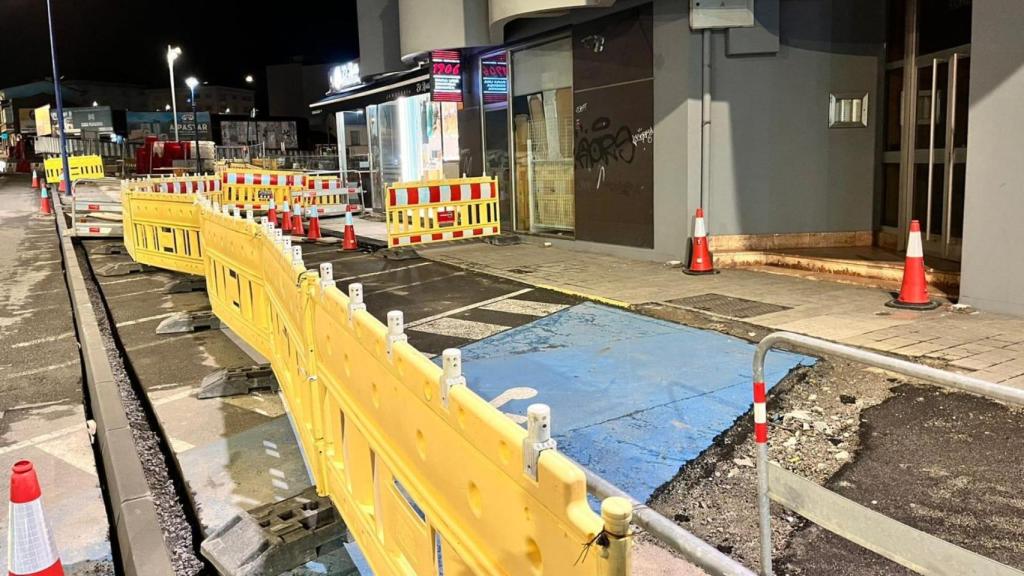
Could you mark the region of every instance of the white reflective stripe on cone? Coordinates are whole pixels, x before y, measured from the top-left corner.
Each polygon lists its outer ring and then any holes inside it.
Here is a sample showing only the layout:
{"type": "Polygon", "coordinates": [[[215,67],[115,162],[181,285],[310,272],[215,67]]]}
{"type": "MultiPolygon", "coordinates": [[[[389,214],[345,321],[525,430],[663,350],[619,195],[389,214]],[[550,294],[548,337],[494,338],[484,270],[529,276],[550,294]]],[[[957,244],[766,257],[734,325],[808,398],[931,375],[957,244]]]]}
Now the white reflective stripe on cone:
{"type": "Polygon", "coordinates": [[[42,571],[54,565],[59,559],[54,539],[44,516],[41,499],[37,499],[27,503],[10,503],[9,511],[10,523],[10,532],[8,536],[8,569],[11,575],[27,575],[42,571]]]}
{"type": "Polygon", "coordinates": [[[909,236],[908,241],[906,257],[909,258],[923,258],[923,249],[921,237],[921,232],[911,232],[909,236]]]}
{"type": "Polygon", "coordinates": [[[704,220],[702,217],[698,217],[695,219],[694,234],[695,237],[706,237],[706,230],[704,220]]]}

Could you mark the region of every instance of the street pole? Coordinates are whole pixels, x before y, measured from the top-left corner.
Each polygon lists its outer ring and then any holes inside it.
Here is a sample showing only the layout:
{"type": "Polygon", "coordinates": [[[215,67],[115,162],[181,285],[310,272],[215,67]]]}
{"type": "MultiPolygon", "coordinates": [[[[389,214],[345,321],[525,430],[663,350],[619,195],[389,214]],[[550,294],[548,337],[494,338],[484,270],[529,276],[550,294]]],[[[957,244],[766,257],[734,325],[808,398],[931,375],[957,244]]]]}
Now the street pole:
{"type": "Polygon", "coordinates": [[[176,94],[173,69],[173,62],[181,52],[180,48],[173,48],[168,44],[167,51],[167,59],[169,71],[172,105],[172,122],[174,130],[175,142],[179,141],[178,121],[177,117],[176,98],[176,94]]]}
{"type": "Polygon", "coordinates": [[[195,137],[196,155],[196,170],[197,174],[202,172],[201,167],[201,154],[199,144],[199,126],[194,87],[191,87],[191,95],[193,115],[194,133],[195,137]]]}
{"type": "Polygon", "coordinates": [[[68,159],[61,88],[52,16],[51,0],[47,0],[47,11],[53,75],[57,113],[59,125],[59,136],[65,193],[72,194],[68,159]]]}

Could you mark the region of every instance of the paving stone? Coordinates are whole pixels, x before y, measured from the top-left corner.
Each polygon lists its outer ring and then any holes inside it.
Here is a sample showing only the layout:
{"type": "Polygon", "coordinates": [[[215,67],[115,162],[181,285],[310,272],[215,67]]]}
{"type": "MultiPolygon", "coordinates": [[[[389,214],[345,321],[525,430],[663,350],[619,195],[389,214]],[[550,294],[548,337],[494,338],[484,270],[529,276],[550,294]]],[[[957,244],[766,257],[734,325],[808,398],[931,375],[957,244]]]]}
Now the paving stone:
{"type": "Polygon", "coordinates": [[[876,342],[872,347],[878,350],[885,351],[889,351],[908,346],[919,344],[921,342],[914,339],[903,337],[894,337],[888,339],[876,342]]]}

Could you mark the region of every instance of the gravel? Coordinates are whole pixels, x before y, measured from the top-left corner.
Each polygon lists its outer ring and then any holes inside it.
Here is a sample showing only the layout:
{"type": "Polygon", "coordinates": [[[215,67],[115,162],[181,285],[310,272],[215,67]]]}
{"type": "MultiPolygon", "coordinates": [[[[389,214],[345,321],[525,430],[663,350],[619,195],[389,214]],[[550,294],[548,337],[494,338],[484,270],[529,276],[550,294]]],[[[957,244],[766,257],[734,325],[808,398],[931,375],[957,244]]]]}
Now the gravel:
{"type": "MultiPolygon", "coordinates": [[[[179,493],[178,488],[171,476],[162,438],[154,431],[146,411],[137,395],[126,370],[106,314],[97,313],[97,322],[120,394],[133,437],[154,502],[158,519],[163,530],[165,541],[171,554],[171,562],[176,574],[180,576],[191,576],[203,573],[206,567],[204,562],[197,552],[198,547],[193,538],[194,533],[183,504],[184,495],[179,493]]],[[[86,275],[86,283],[92,305],[97,312],[106,310],[97,284],[91,275],[86,275]]],[[[75,251],[83,270],[89,270],[89,261],[80,245],[75,251]]]]}

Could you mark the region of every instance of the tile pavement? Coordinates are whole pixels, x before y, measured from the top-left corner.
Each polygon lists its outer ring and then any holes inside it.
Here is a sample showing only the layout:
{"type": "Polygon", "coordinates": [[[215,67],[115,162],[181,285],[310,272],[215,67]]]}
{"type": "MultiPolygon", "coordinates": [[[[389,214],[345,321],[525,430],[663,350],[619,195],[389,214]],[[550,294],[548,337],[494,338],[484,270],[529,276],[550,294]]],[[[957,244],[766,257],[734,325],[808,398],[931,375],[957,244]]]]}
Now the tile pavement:
{"type": "Polygon", "coordinates": [[[534,285],[558,289],[626,306],[665,301],[702,294],[713,293],[781,305],[789,309],[742,320],[771,329],[791,331],[865,348],[946,365],[950,369],[968,373],[987,380],[1024,388],[1024,318],[981,311],[957,312],[946,306],[927,312],[896,310],[883,306],[892,296],[884,289],[821,280],[828,276],[798,277],[759,270],[725,269],[718,275],[691,277],[657,262],[635,260],[526,243],[513,246],[494,246],[483,243],[468,243],[421,248],[418,252],[427,258],[534,285]]]}

